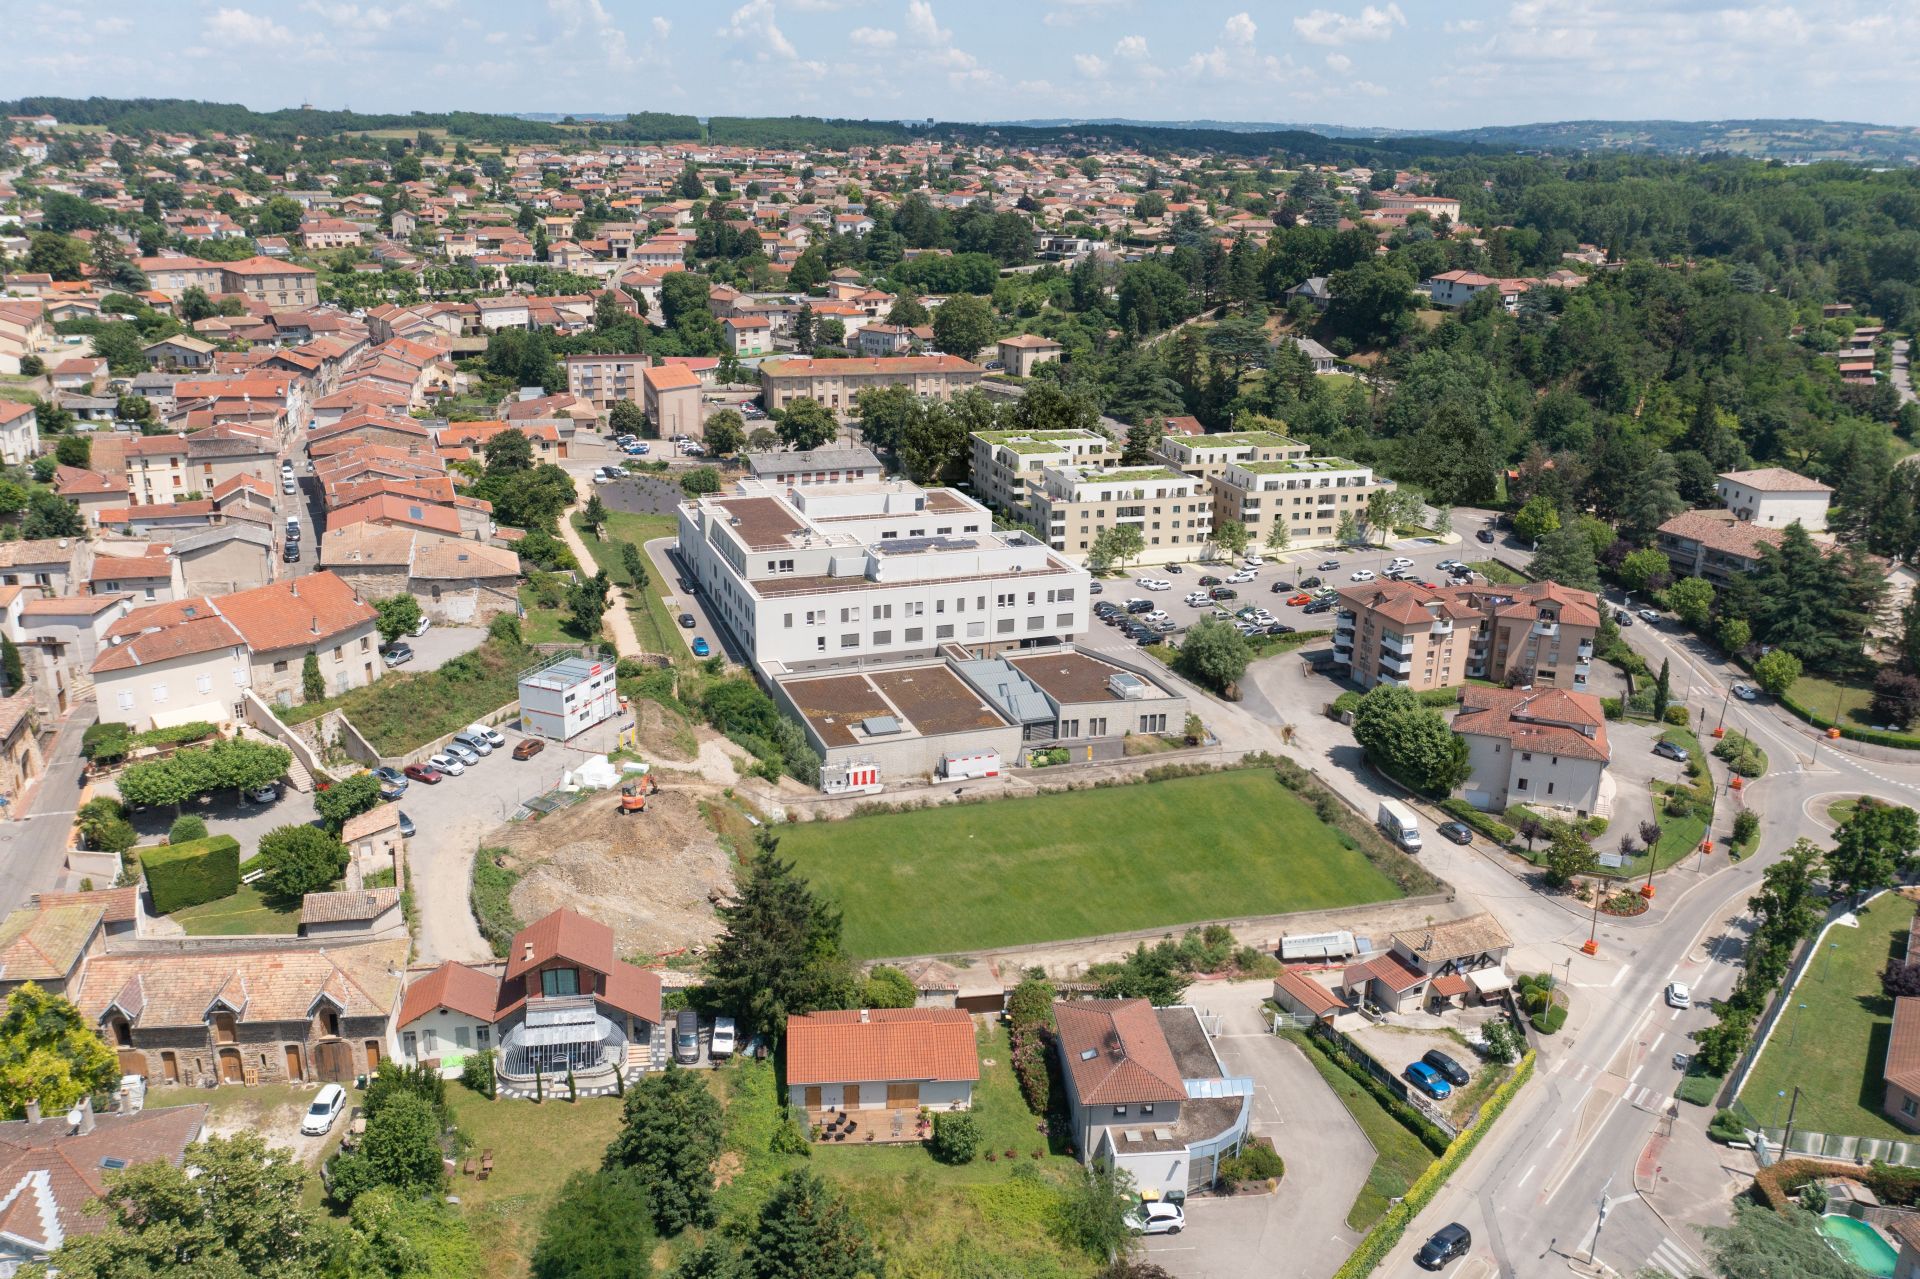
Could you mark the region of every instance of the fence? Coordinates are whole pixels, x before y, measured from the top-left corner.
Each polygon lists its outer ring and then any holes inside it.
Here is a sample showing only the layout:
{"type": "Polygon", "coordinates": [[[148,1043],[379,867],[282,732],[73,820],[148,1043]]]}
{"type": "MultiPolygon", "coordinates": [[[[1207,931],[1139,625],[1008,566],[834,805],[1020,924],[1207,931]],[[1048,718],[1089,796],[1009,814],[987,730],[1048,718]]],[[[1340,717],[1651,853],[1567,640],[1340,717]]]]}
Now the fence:
{"type": "Polygon", "coordinates": [[[1417,1111],[1426,1120],[1444,1133],[1449,1140],[1458,1136],[1460,1128],[1433,1108],[1425,1098],[1411,1089],[1406,1082],[1347,1035],[1324,1023],[1316,1023],[1311,1029],[1346,1059],[1365,1070],[1399,1099],[1417,1111]]]}
{"type": "Polygon", "coordinates": [[[1830,1134],[1794,1129],[1790,1145],[1783,1150],[1782,1143],[1786,1131],[1781,1127],[1762,1127],[1755,1130],[1765,1145],[1756,1144],[1756,1153],[1765,1166],[1787,1157],[1819,1158],[1862,1165],[1880,1162],[1903,1167],[1920,1168],[1920,1139],[1911,1142],[1830,1134]]]}

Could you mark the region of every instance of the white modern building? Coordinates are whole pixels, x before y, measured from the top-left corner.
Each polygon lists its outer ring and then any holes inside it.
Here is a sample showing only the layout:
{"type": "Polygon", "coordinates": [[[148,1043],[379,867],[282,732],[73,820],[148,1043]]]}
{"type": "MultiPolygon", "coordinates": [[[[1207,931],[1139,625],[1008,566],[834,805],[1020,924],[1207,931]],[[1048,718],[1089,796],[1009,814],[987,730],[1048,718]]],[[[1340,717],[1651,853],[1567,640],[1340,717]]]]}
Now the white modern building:
{"type": "Polygon", "coordinates": [[[522,674],[518,681],[521,724],[526,733],[556,741],[565,741],[617,713],[616,663],[611,659],[593,659],[564,655],[522,674]]]}
{"type": "Polygon", "coordinates": [[[1832,492],[1830,486],[1783,468],[1769,468],[1723,473],[1717,477],[1717,490],[1724,505],[1738,520],[1765,527],[1782,528],[1797,521],[1809,532],[1825,531],[1832,492]]]}
{"type": "Polygon", "coordinates": [[[744,479],[731,494],[702,496],[679,507],[679,554],[710,612],[733,633],[754,668],[770,681],[795,672],[847,669],[934,658],[952,650],[975,659],[1069,640],[1087,629],[1090,575],[1021,531],[996,531],[987,508],[958,492],[897,481],[786,488],[744,479]]]}

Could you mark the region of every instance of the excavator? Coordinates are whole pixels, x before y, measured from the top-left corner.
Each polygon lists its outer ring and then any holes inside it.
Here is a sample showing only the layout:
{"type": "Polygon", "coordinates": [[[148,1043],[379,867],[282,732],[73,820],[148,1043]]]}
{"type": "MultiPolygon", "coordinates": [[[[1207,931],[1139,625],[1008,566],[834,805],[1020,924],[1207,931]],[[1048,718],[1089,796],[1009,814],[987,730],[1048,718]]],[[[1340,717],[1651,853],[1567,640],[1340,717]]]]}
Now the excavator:
{"type": "Polygon", "coordinates": [[[659,793],[659,787],[650,772],[627,783],[621,787],[620,809],[622,813],[637,813],[646,811],[648,798],[659,793]]]}

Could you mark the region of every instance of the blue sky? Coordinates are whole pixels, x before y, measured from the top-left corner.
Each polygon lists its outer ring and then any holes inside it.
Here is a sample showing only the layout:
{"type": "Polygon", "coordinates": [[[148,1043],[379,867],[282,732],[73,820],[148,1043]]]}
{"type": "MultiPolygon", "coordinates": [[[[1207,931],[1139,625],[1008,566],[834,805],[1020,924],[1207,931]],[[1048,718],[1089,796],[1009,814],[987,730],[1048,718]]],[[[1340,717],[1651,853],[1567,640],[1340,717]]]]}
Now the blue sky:
{"type": "Polygon", "coordinates": [[[811,114],[964,120],[1063,116],[1300,121],[1431,129],[1583,118],[1801,116],[1920,124],[1920,29],[1906,6],[1777,0],[1737,6],[1688,0],[1564,0],[1269,3],[1250,0],[723,0],[716,3],[538,0],[90,0],[82,15],[47,0],[0,0],[12,47],[0,62],[0,93],[195,97],[272,108],[301,103],[366,110],[680,111],[698,114],[811,114]]]}

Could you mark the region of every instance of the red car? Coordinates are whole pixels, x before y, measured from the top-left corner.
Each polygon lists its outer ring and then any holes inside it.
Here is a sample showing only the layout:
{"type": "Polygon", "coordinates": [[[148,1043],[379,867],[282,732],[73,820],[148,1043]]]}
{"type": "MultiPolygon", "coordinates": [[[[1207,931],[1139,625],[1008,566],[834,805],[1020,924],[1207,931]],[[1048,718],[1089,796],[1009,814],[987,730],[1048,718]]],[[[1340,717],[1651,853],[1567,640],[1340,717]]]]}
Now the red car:
{"type": "Polygon", "coordinates": [[[428,764],[416,763],[406,765],[402,771],[407,778],[427,784],[437,784],[442,780],[444,775],[437,769],[428,764]]]}
{"type": "Polygon", "coordinates": [[[1305,592],[1301,592],[1290,597],[1287,601],[1288,605],[1293,606],[1304,606],[1313,602],[1314,597],[1310,594],[1305,592]]]}

